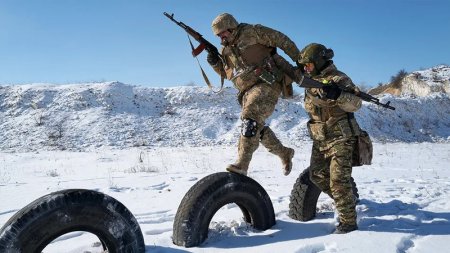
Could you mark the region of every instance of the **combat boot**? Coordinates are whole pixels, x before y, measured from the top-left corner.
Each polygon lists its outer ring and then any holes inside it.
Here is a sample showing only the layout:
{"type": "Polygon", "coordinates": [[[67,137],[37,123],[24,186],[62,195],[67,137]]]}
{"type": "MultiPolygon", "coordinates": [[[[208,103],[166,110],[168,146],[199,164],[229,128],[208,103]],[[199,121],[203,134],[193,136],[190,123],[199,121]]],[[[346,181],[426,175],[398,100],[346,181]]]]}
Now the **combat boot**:
{"type": "Polygon", "coordinates": [[[236,173],[244,175],[247,175],[248,168],[254,152],[258,147],[259,146],[259,142],[257,137],[247,137],[241,136],[239,140],[238,149],[238,158],[236,162],[232,164],[229,164],[226,168],[227,171],[236,173]]]}
{"type": "Polygon", "coordinates": [[[246,169],[244,169],[240,166],[243,166],[237,162],[233,164],[229,164],[226,168],[227,171],[240,174],[246,176],[247,176],[248,165],[246,169]]]}
{"type": "Polygon", "coordinates": [[[280,156],[282,161],[282,166],[283,173],[285,176],[289,175],[292,169],[292,158],[294,157],[295,151],[294,149],[290,148],[285,148],[283,153],[284,154],[280,156]]]}
{"type": "Polygon", "coordinates": [[[345,234],[353,231],[358,230],[358,226],[356,224],[350,225],[352,224],[347,224],[339,223],[336,227],[336,231],[335,229],[334,234],[345,234]]]}
{"type": "Polygon", "coordinates": [[[283,174],[287,176],[291,172],[292,168],[292,159],[295,153],[294,149],[283,146],[272,130],[266,125],[261,132],[261,144],[270,152],[280,157],[282,164],[282,170],[283,174]]]}

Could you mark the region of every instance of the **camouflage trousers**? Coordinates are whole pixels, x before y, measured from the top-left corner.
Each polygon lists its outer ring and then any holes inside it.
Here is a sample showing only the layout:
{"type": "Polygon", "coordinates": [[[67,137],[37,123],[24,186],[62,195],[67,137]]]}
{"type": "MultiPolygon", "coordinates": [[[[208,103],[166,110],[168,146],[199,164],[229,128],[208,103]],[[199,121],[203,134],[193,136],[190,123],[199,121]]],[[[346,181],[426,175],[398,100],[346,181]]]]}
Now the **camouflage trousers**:
{"type": "Polygon", "coordinates": [[[352,157],[353,145],[356,140],[352,137],[333,142],[332,145],[327,145],[327,141],[314,141],[312,151],[309,170],[310,170],[310,178],[320,189],[331,197],[332,197],[335,202],[336,209],[339,215],[339,221],[344,224],[356,225],[356,219],[355,200],[353,194],[351,181],[352,165],[352,157]]]}
{"type": "Polygon", "coordinates": [[[276,137],[272,130],[267,126],[265,126],[265,121],[273,112],[281,92],[280,84],[276,84],[276,87],[264,83],[255,85],[247,91],[245,93],[242,99],[242,106],[241,119],[251,119],[256,121],[256,126],[257,128],[256,135],[251,137],[247,137],[240,135],[238,146],[238,161],[236,162],[241,168],[241,169],[246,171],[254,153],[258,147],[260,142],[272,153],[281,157],[284,153],[286,149],[276,137]]]}

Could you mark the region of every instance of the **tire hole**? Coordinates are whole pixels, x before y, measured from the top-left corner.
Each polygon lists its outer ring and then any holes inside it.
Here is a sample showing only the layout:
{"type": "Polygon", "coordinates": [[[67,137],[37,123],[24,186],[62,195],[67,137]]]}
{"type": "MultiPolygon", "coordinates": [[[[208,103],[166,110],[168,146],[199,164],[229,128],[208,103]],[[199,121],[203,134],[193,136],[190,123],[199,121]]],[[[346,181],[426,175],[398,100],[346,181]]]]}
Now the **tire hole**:
{"type": "Polygon", "coordinates": [[[42,253],[61,253],[66,252],[101,253],[105,252],[105,251],[99,238],[95,235],[91,233],[82,231],[75,231],[65,234],[64,234],[55,239],[51,242],[43,249],[42,253]]]}
{"type": "Polygon", "coordinates": [[[209,227],[208,237],[212,239],[219,237],[229,237],[233,236],[246,235],[251,227],[244,219],[244,215],[242,211],[236,203],[230,203],[220,208],[215,214],[211,220],[209,227]]]}

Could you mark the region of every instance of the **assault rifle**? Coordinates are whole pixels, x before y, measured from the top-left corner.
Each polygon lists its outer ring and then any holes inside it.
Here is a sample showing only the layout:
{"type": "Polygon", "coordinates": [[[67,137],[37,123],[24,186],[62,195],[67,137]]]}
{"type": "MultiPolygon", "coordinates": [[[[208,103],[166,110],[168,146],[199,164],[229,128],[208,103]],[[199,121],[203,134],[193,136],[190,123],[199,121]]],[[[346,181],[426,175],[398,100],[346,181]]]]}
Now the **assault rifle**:
{"type": "MultiPolygon", "coordinates": [[[[351,93],[360,98],[364,101],[370,102],[388,109],[395,110],[395,107],[391,106],[389,101],[385,104],[380,102],[379,99],[372,96],[366,93],[359,91],[361,92],[356,92],[352,90],[349,90],[343,89],[343,91],[351,93]]],[[[320,82],[302,75],[298,83],[299,86],[305,88],[322,88],[327,84],[324,84],[320,82]]]]}
{"type": "Polygon", "coordinates": [[[216,47],[211,43],[205,39],[203,37],[200,33],[196,31],[182,22],[178,21],[174,19],[174,14],[169,15],[168,13],[164,12],[163,14],[183,29],[192,37],[201,44],[196,48],[193,47],[192,42],[191,45],[193,50],[192,51],[192,55],[195,57],[201,53],[205,49],[210,53],[216,54],[219,58],[223,58],[222,57],[219,53],[217,47],[216,47]]]}
{"type": "MultiPolygon", "coordinates": [[[[197,57],[202,51],[206,49],[210,53],[215,55],[223,62],[225,62],[222,56],[218,51],[217,47],[216,47],[211,43],[205,39],[203,37],[201,34],[182,22],[178,21],[174,19],[174,14],[169,14],[165,12],[163,14],[168,18],[187,32],[192,52],[193,57],[197,57]],[[189,36],[193,37],[197,41],[200,43],[195,49],[189,36]]],[[[205,73],[197,59],[199,65],[204,79],[207,85],[212,88],[211,84],[205,73]]],[[[218,93],[222,89],[224,82],[224,76],[221,75],[221,87],[218,93]]]]}

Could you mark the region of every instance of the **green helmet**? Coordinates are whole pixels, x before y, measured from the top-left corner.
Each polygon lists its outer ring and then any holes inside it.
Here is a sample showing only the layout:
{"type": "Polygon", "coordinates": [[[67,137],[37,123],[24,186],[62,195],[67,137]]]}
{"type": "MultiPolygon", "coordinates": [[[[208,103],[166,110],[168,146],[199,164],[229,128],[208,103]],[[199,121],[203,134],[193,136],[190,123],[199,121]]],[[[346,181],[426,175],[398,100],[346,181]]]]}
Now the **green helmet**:
{"type": "Polygon", "coordinates": [[[236,29],[239,23],[236,20],[232,15],[227,13],[222,13],[224,14],[221,14],[214,19],[212,23],[212,29],[214,34],[217,35],[222,32],[231,29],[236,29]]]}
{"type": "Polygon", "coordinates": [[[324,45],[316,43],[312,43],[308,45],[300,52],[301,58],[298,63],[304,64],[309,63],[313,63],[315,67],[318,71],[321,71],[322,69],[329,60],[333,58],[334,54],[333,50],[331,49],[327,49],[324,45]]]}

